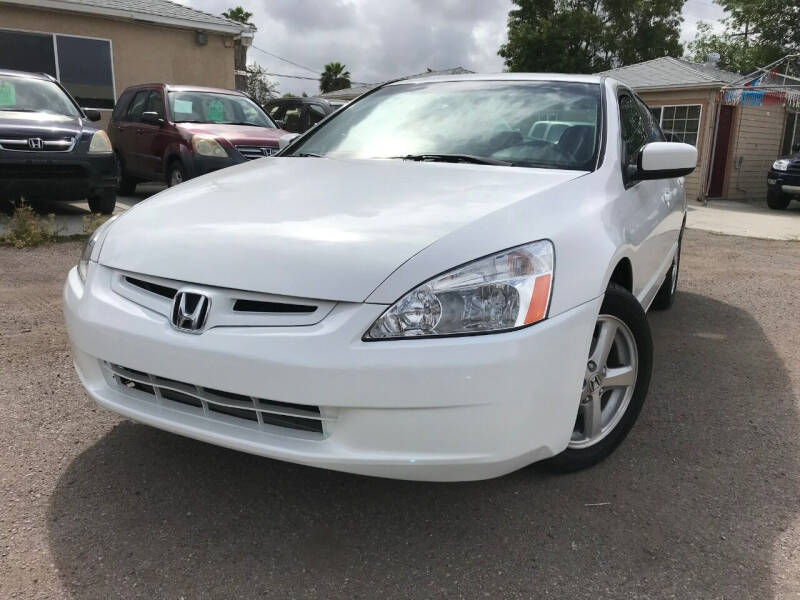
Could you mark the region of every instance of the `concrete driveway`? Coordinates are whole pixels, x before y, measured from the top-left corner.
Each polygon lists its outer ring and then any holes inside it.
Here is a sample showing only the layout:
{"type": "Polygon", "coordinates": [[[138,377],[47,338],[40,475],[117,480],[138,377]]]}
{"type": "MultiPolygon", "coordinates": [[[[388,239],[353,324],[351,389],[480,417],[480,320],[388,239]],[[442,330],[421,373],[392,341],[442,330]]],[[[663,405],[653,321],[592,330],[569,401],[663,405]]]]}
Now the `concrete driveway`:
{"type": "Polygon", "coordinates": [[[492,598],[788,599],[800,597],[800,318],[800,243],[730,237],[689,230],[685,238],[679,294],[671,311],[651,313],[656,362],[648,400],[632,433],[612,457],[591,470],[557,477],[532,467],[495,480],[462,484],[425,484],[365,478],[277,462],[211,446],[140,425],[98,408],[86,395],[74,374],[61,313],[61,282],[80,253],[80,243],[57,244],[30,250],[0,249],[0,598],[492,598]]]}

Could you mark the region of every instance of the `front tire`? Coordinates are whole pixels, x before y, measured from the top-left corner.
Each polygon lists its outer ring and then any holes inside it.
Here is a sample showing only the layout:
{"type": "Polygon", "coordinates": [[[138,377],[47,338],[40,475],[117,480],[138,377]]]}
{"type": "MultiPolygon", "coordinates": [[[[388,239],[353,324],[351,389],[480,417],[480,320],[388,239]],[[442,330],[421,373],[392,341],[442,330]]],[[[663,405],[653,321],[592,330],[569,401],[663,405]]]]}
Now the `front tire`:
{"type": "Polygon", "coordinates": [[[135,194],[137,184],[137,180],[126,173],[124,166],[119,156],[120,155],[115,155],[118,177],[118,182],[117,191],[119,195],[130,196],[135,194]]]}
{"type": "Polygon", "coordinates": [[[635,423],[647,395],[652,369],[652,338],[644,310],[636,298],[624,288],[613,283],[607,289],[600,311],[593,336],[576,419],[567,449],[543,463],[549,469],[558,472],[570,472],[590,467],[607,457],[625,438],[635,423]]]}
{"type": "Polygon", "coordinates": [[[187,178],[186,170],[182,163],[178,160],[173,160],[170,164],[167,170],[166,183],[169,187],[173,187],[185,181],[187,178]]]}
{"type": "Polygon", "coordinates": [[[785,210],[791,201],[791,197],[777,190],[768,190],[767,195],[767,204],[770,209],[779,210],[785,210]]]}
{"type": "Polygon", "coordinates": [[[115,208],[116,202],[116,192],[113,190],[108,190],[96,194],[88,198],[89,209],[94,213],[100,213],[106,215],[112,214],[115,208]]]}

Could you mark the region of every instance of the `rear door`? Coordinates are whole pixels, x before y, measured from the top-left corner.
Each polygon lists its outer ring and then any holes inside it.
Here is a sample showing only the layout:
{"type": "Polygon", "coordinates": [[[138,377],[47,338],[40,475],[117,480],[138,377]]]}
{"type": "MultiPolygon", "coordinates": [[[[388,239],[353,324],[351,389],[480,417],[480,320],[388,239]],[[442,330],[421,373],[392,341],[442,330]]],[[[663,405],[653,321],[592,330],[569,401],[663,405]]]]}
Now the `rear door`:
{"type": "MultiPolygon", "coordinates": [[[[142,175],[152,180],[160,179],[163,173],[163,155],[166,143],[166,137],[163,133],[163,126],[142,122],[140,112],[136,130],[137,137],[136,141],[137,153],[137,159],[142,175]]],[[[159,89],[151,89],[148,95],[142,112],[155,112],[164,122],[165,118],[165,108],[163,91],[159,89]]]]}
{"type": "Polygon", "coordinates": [[[139,169],[137,158],[137,137],[136,130],[138,126],[138,119],[144,109],[145,104],[149,95],[149,90],[139,90],[134,93],[133,98],[126,109],[121,113],[118,120],[112,124],[114,144],[126,171],[130,173],[139,174],[139,169]]]}
{"type": "Polygon", "coordinates": [[[656,181],[643,181],[629,180],[625,172],[636,165],[641,148],[648,142],[651,134],[638,104],[632,94],[624,91],[619,94],[619,105],[623,154],[622,159],[623,177],[626,181],[624,195],[630,221],[626,229],[626,233],[630,242],[634,247],[633,261],[634,293],[644,306],[648,306],[660,282],[659,278],[663,252],[660,246],[659,234],[667,211],[662,196],[663,183],[656,181]]]}

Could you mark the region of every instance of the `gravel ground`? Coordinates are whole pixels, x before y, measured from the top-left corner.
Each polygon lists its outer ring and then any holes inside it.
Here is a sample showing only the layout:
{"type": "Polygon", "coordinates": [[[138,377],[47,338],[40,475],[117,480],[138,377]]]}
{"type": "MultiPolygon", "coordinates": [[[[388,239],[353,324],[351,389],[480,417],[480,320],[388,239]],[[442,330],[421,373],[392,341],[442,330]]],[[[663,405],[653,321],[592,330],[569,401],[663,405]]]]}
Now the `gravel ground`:
{"type": "Polygon", "coordinates": [[[534,466],[497,480],[464,484],[424,484],[365,478],[275,462],[199,443],[134,423],[97,408],[83,392],[74,373],[60,310],[61,280],[79,254],[79,245],[66,243],[33,250],[0,250],[0,598],[410,598],[800,598],[800,480],[799,474],[800,324],[800,244],[687,232],[679,296],[672,311],[652,314],[656,363],[649,399],[631,436],[612,457],[594,469],[566,476],[550,476],[534,466]]]}

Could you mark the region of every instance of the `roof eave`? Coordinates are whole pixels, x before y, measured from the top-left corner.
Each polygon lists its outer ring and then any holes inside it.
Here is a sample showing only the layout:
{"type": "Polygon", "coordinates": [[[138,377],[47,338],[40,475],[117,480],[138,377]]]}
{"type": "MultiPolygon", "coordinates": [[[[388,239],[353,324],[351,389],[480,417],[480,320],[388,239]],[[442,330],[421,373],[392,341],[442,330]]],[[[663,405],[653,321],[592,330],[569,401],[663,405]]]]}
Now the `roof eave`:
{"type": "Polygon", "coordinates": [[[725,84],[722,82],[703,82],[701,83],[691,84],[644,86],[633,86],[626,84],[632,89],[638,92],[650,92],[673,91],[693,90],[712,89],[721,89],[725,84]]]}
{"type": "Polygon", "coordinates": [[[2,0],[2,3],[18,5],[29,8],[41,8],[83,14],[87,14],[130,21],[141,22],[170,27],[234,35],[238,35],[252,31],[251,26],[234,24],[229,25],[206,23],[191,20],[160,16],[136,11],[124,10],[102,7],[81,5],[61,0],[2,0]]]}

